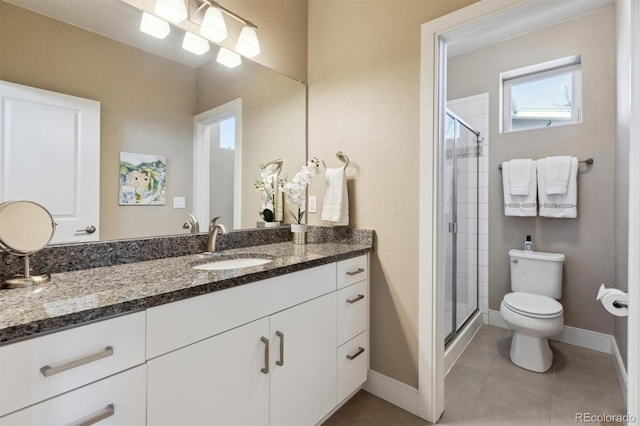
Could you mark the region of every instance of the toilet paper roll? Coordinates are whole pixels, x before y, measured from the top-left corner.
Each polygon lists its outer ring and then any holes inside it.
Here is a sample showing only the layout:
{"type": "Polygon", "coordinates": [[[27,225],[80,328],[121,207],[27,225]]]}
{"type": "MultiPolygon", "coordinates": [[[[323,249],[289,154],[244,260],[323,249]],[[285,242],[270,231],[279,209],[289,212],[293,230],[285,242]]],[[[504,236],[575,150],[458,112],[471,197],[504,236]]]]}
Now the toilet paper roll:
{"type": "Polygon", "coordinates": [[[600,300],[607,311],[616,316],[628,316],[628,308],[621,306],[617,303],[622,302],[627,307],[629,299],[627,293],[621,290],[613,288],[606,288],[604,282],[599,289],[596,300],[600,300]]]}

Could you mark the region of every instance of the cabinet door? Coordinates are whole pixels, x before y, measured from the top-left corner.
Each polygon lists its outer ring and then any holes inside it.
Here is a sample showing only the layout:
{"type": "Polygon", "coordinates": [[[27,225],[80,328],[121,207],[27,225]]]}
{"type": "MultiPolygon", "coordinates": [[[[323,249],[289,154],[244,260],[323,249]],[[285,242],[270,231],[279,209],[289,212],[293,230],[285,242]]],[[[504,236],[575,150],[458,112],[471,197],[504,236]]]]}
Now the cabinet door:
{"type": "Polygon", "coordinates": [[[262,371],[265,366],[266,343],[261,340],[269,336],[269,318],[264,318],[159,357],[148,362],[148,425],[261,425],[268,424],[269,414],[269,375],[262,371]]]}
{"type": "Polygon", "coordinates": [[[271,330],[270,425],[314,425],[336,405],[336,299],[335,292],[272,315],[270,320],[271,330]]]}

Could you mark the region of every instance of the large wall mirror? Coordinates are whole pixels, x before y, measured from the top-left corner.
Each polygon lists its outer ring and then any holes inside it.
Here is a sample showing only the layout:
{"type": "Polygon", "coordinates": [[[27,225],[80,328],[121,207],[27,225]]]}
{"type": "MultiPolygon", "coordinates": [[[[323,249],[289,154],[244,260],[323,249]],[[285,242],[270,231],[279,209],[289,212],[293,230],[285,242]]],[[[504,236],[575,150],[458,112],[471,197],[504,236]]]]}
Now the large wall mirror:
{"type": "MultiPolygon", "coordinates": [[[[306,160],[306,85],[245,58],[237,68],[229,69],[215,62],[218,47],[211,43],[211,50],[200,57],[180,48],[184,31],[174,26],[165,40],[155,39],[138,31],[142,12],[120,0],[0,0],[0,80],[15,84],[99,102],[99,210],[98,234],[100,240],[143,237],[189,233],[183,227],[194,207],[194,168],[199,159],[194,157],[194,117],[209,113],[220,118],[211,122],[210,176],[209,217],[197,217],[203,232],[212,216],[222,215],[221,222],[233,229],[256,227],[262,202],[253,184],[260,174],[260,165],[279,158],[283,160],[282,177],[292,176],[306,160]],[[163,157],[166,161],[165,205],[119,205],[121,152],[163,157]],[[232,126],[235,144],[230,144],[224,134],[232,126]]],[[[61,175],[69,168],[34,148],[24,155],[53,176],[61,175]]],[[[55,194],[63,190],[45,179],[39,178],[40,192],[55,194]]],[[[79,237],[86,236],[85,227],[93,223],[76,226],[79,237]]]]}

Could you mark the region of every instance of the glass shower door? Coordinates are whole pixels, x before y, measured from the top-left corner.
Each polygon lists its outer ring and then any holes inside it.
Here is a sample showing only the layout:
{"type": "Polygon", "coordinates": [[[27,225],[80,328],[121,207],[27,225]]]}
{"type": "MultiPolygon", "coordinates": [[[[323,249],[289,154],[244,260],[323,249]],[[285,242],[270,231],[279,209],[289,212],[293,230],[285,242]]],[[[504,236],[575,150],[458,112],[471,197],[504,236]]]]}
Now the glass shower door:
{"type": "Polygon", "coordinates": [[[479,205],[478,201],[479,181],[478,165],[479,161],[479,147],[477,134],[455,116],[447,114],[444,148],[445,152],[444,183],[444,213],[448,231],[445,238],[446,256],[445,283],[445,330],[446,342],[452,340],[478,308],[478,229],[479,205]]]}

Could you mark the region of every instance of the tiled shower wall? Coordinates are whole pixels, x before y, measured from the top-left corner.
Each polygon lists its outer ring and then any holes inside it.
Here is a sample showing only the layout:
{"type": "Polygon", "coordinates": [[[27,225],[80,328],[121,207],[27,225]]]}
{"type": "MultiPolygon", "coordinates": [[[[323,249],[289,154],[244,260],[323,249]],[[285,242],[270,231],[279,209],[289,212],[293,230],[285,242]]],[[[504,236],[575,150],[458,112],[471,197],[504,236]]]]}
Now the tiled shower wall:
{"type": "Polygon", "coordinates": [[[459,225],[466,234],[458,236],[459,245],[458,247],[459,259],[457,268],[459,281],[457,291],[459,319],[461,314],[465,313],[465,306],[461,306],[462,301],[468,301],[466,310],[472,310],[475,301],[476,291],[475,270],[479,274],[478,287],[478,300],[484,323],[488,323],[488,280],[488,176],[489,134],[488,130],[489,118],[489,97],[487,93],[472,96],[448,101],[447,106],[450,110],[482,135],[481,154],[478,162],[474,157],[469,157],[459,160],[458,182],[458,213],[459,221],[467,221],[466,226],[459,225]],[[474,188],[464,187],[466,182],[474,182],[479,166],[478,181],[479,187],[477,193],[474,188]],[[478,216],[477,255],[476,255],[475,220],[478,216]]]}

